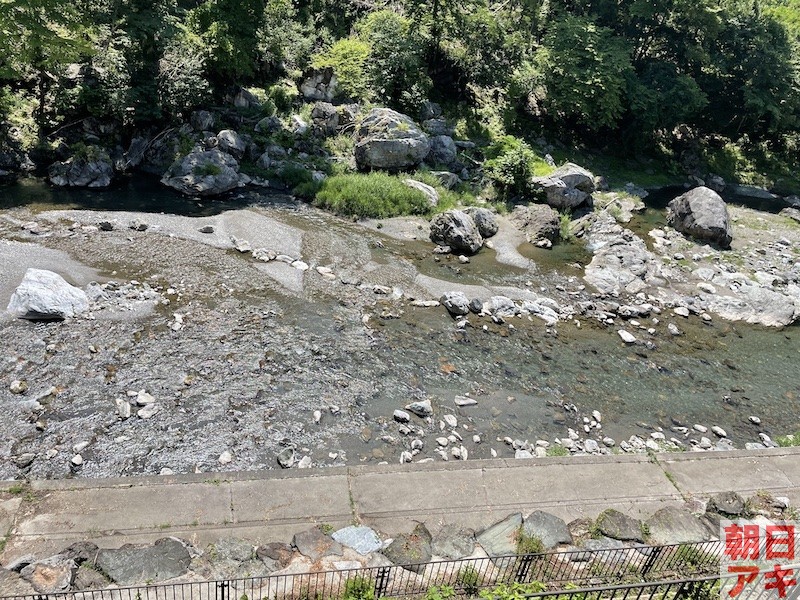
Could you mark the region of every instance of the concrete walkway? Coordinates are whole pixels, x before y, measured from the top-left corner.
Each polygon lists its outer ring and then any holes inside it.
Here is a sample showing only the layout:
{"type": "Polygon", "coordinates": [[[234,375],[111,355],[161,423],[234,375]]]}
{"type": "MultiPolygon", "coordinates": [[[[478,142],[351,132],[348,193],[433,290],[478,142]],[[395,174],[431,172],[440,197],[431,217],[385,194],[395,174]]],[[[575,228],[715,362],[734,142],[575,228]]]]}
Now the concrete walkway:
{"type": "Polygon", "coordinates": [[[167,536],[179,536],[202,546],[228,535],[260,542],[289,541],[294,533],[323,522],[337,528],[358,521],[391,535],[412,529],[416,521],[425,521],[431,531],[448,522],[479,529],[511,513],[542,509],[568,520],[594,516],[611,507],[642,518],[667,505],[732,489],[747,497],[760,490],[789,497],[793,504],[800,505],[800,448],[756,451],[660,454],[655,459],[645,455],[595,456],[516,460],[499,460],[276,471],[94,480],[84,479],[33,482],[22,491],[6,482],[0,485],[0,533],[9,531],[5,550],[0,558],[3,564],[25,554],[47,555],[77,540],[90,540],[104,547],[117,547],[126,543],[143,543],[167,536]]]}

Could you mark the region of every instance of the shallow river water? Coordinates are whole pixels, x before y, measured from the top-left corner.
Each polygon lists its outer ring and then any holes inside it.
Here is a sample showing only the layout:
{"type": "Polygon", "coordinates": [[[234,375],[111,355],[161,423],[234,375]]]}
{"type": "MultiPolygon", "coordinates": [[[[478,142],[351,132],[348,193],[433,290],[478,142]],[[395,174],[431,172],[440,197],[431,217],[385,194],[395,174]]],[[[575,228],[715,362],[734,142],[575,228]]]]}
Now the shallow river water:
{"type": "MultiPolygon", "coordinates": [[[[548,439],[564,436],[568,427],[580,427],[582,417],[597,409],[603,415],[603,433],[621,441],[633,434],[647,435],[651,427],[700,424],[723,426],[738,448],[757,440],[760,430],[776,436],[800,429],[800,329],[769,330],[715,320],[711,325],[694,318],[679,322],[685,336],[658,338],[655,349],[624,346],[613,327],[565,322],[549,332],[539,320],[514,319],[512,328],[485,321],[458,331],[444,310],[406,306],[398,318],[372,319],[368,338],[361,339],[360,322],[347,312],[347,302],[324,294],[310,294],[302,303],[295,297],[271,293],[260,299],[244,295],[237,305],[221,302],[218,310],[241,311],[230,318],[245,324],[248,305],[257,313],[268,303],[281,314],[281,328],[270,341],[288,347],[281,360],[290,362],[293,351],[301,361],[312,354],[328,355],[316,373],[313,366],[294,381],[288,374],[270,381],[269,394],[295,397],[305,413],[292,415],[294,421],[310,421],[313,406],[330,382],[346,376],[364,383],[351,389],[353,419],[317,438],[307,437],[301,443],[321,445],[314,462],[327,463],[326,453],[342,451],[351,459],[396,461],[398,452],[380,440],[380,435],[398,436],[390,415],[415,397],[432,397],[437,415],[451,411],[459,417],[465,439],[479,433],[484,442],[470,447],[470,457],[487,458],[492,447],[507,457],[509,450],[495,438],[548,439]],[[453,397],[467,393],[479,401],[475,407],[454,408],[453,397]],[[762,419],[759,427],[747,421],[750,414],[762,419]],[[578,411],[565,410],[564,405],[574,405],[578,411]],[[314,343],[311,352],[301,342],[314,343]]],[[[242,207],[244,199],[197,203],[164,190],[146,179],[131,180],[108,192],[56,191],[33,179],[6,189],[0,199],[0,211],[71,209],[142,211],[200,217],[242,207]]],[[[372,254],[376,265],[399,257],[422,274],[456,283],[524,286],[526,280],[556,274],[564,278],[581,274],[571,263],[585,264],[590,258],[580,246],[558,246],[550,252],[523,245],[519,251],[539,264],[538,274],[499,264],[485,251],[466,269],[433,260],[428,243],[387,239],[372,254]]],[[[288,225],[304,229],[307,238],[333,231],[343,236],[362,236],[359,226],[290,202],[276,201],[256,209],[288,225]]],[[[264,381],[232,366],[236,360],[249,365],[258,354],[250,331],[237,340],[249,349],[236,348],[237,338],[230,333],[231,354],[217,356],[228,378],[218,384],[241,395],[259,399],[264,381]]],[[[165,465],[183,472],[197,464],[199,452],[186,452],[186,461],[164,457],[169,450],[192,444],[187,435],[165,444],[152,460],[142,459],[115,473],[156,472],[165,465]]],[[[199,436],[214,457],[227,445],[212,443],[214,412],[207,412],[196,426],[212,430],[199,436]]],[[[118,266],[104,257],[89,265],[107,274],[116,269],[133,279],[136,269],[122,260],[118,266]]],[[[259,456],[255,441],[249,451],[253,458],[239,468],[275,466],[272,457],[259,456]]],[[[40,325],[16,324],[5,329],[23,337],[44,332],[40,325]]],[[[663,218],[654,208],[639,221],[639,228],[663,218]]],[[[2,341],[4,353],[21,352],[23,343],[2,341]]],[[[229,438],[236,436],[237,421],[218,428],[229,438]]],[[[158,357],[148,356],[143,364],[153,364],[154,375],[161,376],[158,357]]],[[[227,410],[217,415],[221,422],[230,418],[232,400],[225,399],[227,410]]],[[[166,341],[151,346],[153,352],[170,352],[166,341]]],[[[210,314],[216,309],[216,300],[205,303],[210,314]]],[[[185,418],[180,426],[191,431],[191,419],[185,418]]],[[[299,426],[285,425],[288,437],[299,426]]],[[[225,261],[241,260],[237,255],[226,254],[225,261]]],[[[206,366],[213,370],[217,366],[206,356],[206,366]]],[[[280,438],[280,425],[269,440],[280,438]]],[[[111,474],[101,468],[88,474],[111,474]]],[[[201,334],[190,342],[202,345],[201,334]]],[[[15,447],[7,438],[4,448],[15,447]]]]}

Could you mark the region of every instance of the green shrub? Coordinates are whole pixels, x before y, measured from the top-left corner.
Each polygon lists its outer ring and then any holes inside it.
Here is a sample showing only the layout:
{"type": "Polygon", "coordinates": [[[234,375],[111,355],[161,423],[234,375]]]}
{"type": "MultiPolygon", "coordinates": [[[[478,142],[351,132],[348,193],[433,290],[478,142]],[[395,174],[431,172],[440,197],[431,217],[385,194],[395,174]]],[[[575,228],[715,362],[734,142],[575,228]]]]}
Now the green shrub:
{"type": "Polygon", "coordinates": [[[530,583],[520,583],[516,582],[509,584],[500,584],[493,588],[485,589],[480,592],[479,597],[485,600],[526,600],[528,595],[545,591],[546,587],[542,582],[535,581],[530,583]]]}
{"type": "Polygon", "coordinates": [[[433,586],[426,591],[425,600],[453,600],[456,596],[455,590],[452,586],[446,585],[440,586],[433,586]]]}
{"type": "Polygon", "coordinates": [[[345,587],[343,596],[343,600],[375,600],[374,584],[367,576],[357,576],[347,579],[345,583],[345,587]]]}
{"type": "Polygon", "coordinates": [[[781,447],[791,447],[800,446],[800,431],[793,434],[789,434],[782,436],[776,436],[774,440],[776,444],[781,447]]]}
{"type": "Polygon", "coordinates": [[[285,80],[271,86],[267,90],[267,97],[274,105],[279,112],[284,113],[288,112],[299,95],[297,88],[290,80],[285,80]]]}
{"type": "Polygon", "coordinates": [[[385,218],[402,215],[423,214],[429,211],[430,206],[424,194],[403,184],[400,178],[381,173],[370,173],[368,174],[355,174],[337,175],[330,177],[323,182],[313,203],[317,206],[328,209],[340,214],[368,218],[385,218]]]}
{"type": "Polygon", "coordinates": [[[472,566],[467,566],[459,570],[457,574],[457,581],[465,593],[471,596],[477,595],[480,587],[481,579],[480,573],[472,566]]]}
{"type": "Polygon", "coordinates": [[[332,67],[339,83],[339,93],[343,96],[355,100],[363,100],[368,99],[370,94],[367,71],[367,63],[370,51],[370,46],[361,40],[353,38],[347,38],[336,41],[330,48],[312,58],[312,66],[318,69],[332,67]]]}
{"type": "Polygon", "coordinates": [[[501,199],[507,200],[515,196],[526,196],[528,184],[530,177],[547,174],[551,169],[548,164],[535,153],[525,141],[510,135],[502,137],[488,148],[486,152],[487,160],[485,164],[486,172],[493,181],[499,192],[501,199]]]}
{"type": "Polygon", "coordinates": [[[196,175],[201,176],[214,176],[218,175],[222,172],[221,168],[217,165],[213,163],[204,163],[206,164],[195,166],[192,172],[196,175]]]}

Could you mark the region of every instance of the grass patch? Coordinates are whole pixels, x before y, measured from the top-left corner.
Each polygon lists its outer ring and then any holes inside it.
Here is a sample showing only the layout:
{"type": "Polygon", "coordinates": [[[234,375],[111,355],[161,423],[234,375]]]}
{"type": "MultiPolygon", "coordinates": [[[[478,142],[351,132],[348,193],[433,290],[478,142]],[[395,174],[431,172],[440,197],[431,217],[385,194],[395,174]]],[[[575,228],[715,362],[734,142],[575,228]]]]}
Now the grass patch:
{"type": "Polygon", "coordinates": [[[517,533],[517,554],[521,555],[536,554],[543,553],[545,550],[543,542],[536,536],[529,535],[524,531],[524,527],[520,527],[517,533]]]}
{"type": "Polygon", "coordinates": [[[558,457],[561,456],[569,456],[570,452],[567,448],[561,445],[557,444],[552,444],[554,445],[549,446],[546,451],[548,456],[558,457]]]}
{"type": "Polygon", "coordinates": [[[205,164],[197,166],[193,168],[193,173],[198,176],[215,176],[219,175],[222,171],[221,167],[213,163],[205,163],[205,164]]]}
{"type": "Polygon", "coordinates": [[[800,446],[800,431],[794,433],[781,436],[777,436],[773,439],[777,445],[781,447],[795,447],[800,446]]]}
{"type": "Polygon", "coordinates": [[[401,178],[376,172],[367,174],[354,174],[336,175],[328,178],[322,183],[314,201],[314,205],[344,215],[362,218],[386,218],[403,215],[421,215],[430,212],[431,207],[424,194],[403,184],[401,178]]]}
{"type": "Polygon", "coordinates": [[[375,596],[374,583],[367,577],[358,575],[345,580],[345,587],[343,596],[343,600],[374,600],[375,596]]]}
{"type": "Polygon", "coordinates": [[[456,579],[459,585],[468,596],[476,596],[480,588],[481,578],[480,574],[473,566],[466,566],[458,571],[456,579]]]}

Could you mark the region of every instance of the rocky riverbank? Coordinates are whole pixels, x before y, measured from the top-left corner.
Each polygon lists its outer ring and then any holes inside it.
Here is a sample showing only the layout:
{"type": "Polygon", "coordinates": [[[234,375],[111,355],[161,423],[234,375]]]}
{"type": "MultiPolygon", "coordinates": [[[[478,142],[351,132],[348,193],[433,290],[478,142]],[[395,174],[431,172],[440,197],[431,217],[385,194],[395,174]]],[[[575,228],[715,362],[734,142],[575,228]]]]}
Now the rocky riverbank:
{"type": "MultiPolygon", "coordinates": [[[[650,243],[613,222],[608,208],[590,213],[572,223],[596,252],[584,276],[572,265],[550,273],[525,256],[532,247],[510,217],[493,216],[499,230],[476,255],[439,254],[422,220],[404,218],[353,224],[287,199],[249,195],[239,199],[247,207],[198,218],[154,213],[12,209],[3,212],[0,230],[8,257],[0,281],[6,303],[30,267],[55,270],[86,292],[89,311],[71,320],[34,325],[8,315],[1,321],[6,359],[3,366],[2,476],[6,478],[100,476],[341,464],[355,460],[420,461],[553,454],[771,446],[773,436],[792,430],[775,393],[791,404],[797,397],[792,384],[779,376],[766,393],[758,381],[767,371],[729,353],[708,362],[705,352],[719,346],[731,331],[712,310],[722,304],[764,318],[775,313],[771,302],[760,312],[740,290],[744,286],[791,304],[799,230],[782,217],[730,206],[734,248],[728,252],[702,246],[662,227],[650,243]],[[637,282],[632,290],[599,294],[588,281],[597,270],[637,282]],[[647,389],[635,390],[617,365],[630,364],[647,389]],[[760,253],[757,247],[777,232],[782,251],[760,253]],[[609,365],[579,357],[582,347],[612,358],[609,365]],[[445,307],[455,294],[466,305],[454,319],[445,307]],[[722,368],[733,380],[722,385],[712,382],[722,368]],[[625,249],[615,267],[610,248],[625,249]],[[699,400],[678,405],[681,393],[699,400]],[[724,406],[723,413],[708,411],[707,404],[724,406]],[[589,385],[612,392],[591,395],[589,385]],[[414,401],[431,408],[413,413],[414,401]],[[755,273],[781,273],[768,281],[755,273]],[[653,394],[652,377],[663,390],[653,394]]],[[[765,340],[780,336],[791,345],[792,333],[764,333],[765,340]]]]}

